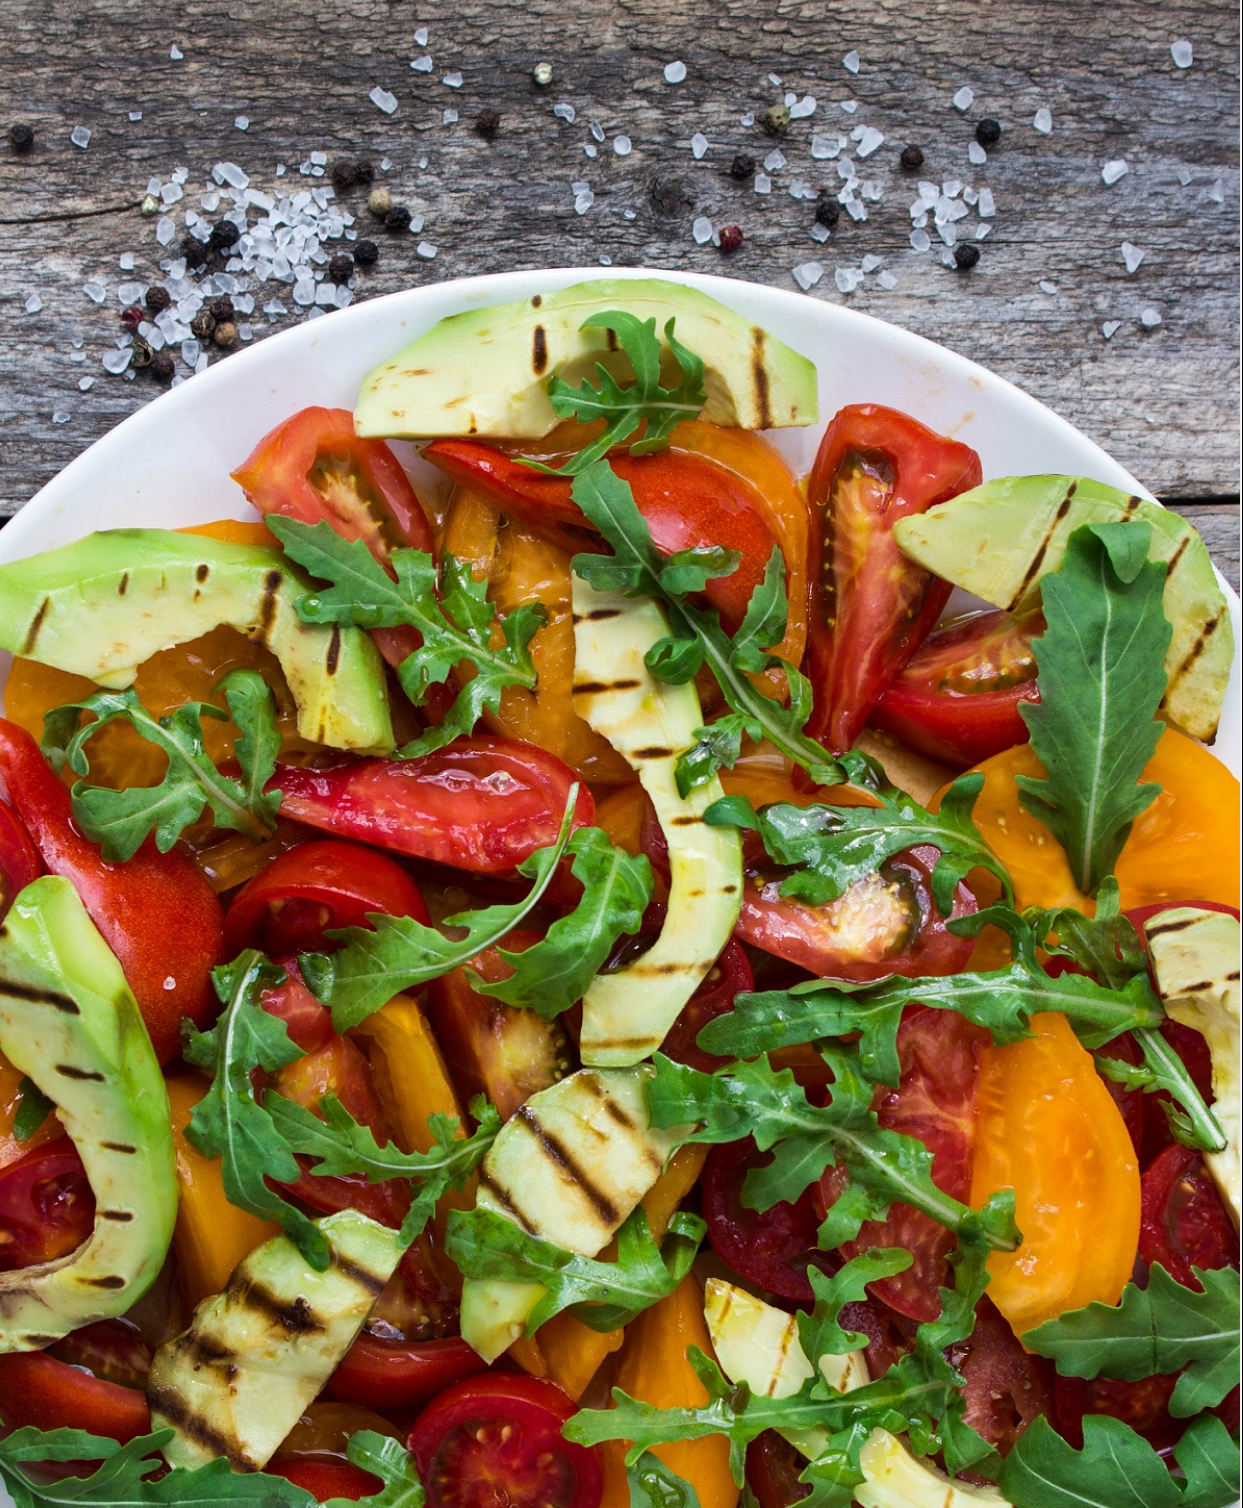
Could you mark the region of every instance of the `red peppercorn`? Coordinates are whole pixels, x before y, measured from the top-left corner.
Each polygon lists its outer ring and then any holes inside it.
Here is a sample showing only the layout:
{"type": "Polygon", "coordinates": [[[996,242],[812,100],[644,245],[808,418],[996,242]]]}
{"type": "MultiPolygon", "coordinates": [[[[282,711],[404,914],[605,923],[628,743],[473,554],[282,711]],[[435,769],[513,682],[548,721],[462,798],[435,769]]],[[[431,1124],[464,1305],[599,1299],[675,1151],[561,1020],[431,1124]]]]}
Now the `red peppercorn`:
{"type": "Polygon", "coordinates": [[[742,228],[737,223],[722,228],[719,237],[720,250],[724,253],[732,253],[742,246],[745,238],[742,228]]]}
{"type": "Polygon", "coordinates": [[[136,328],[147,319],[147,311],[140,306],[132,305],[122,310],[120,316],[121,322],[132,330],[136,328]]]}

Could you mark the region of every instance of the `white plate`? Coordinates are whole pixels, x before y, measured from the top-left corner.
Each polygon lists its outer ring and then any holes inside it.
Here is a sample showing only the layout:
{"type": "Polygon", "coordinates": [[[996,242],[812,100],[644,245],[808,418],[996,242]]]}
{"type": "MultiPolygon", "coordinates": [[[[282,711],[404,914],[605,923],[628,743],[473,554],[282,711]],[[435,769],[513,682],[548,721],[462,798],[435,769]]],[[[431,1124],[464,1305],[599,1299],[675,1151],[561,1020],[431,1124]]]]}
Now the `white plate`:
{"type": "MultiPolygon", "coordinates": [[[[418,288],[372,300],[303,324],[230,357],[135,413],[64,468],[0,533],[0,563],[64,544],[93,530],[121,526],[177,527],[227,516],[255,516],[229,474],[272,427],[305,405],[353,408],[364,374],[446,315],[602,277],[600,268],[488,275],[418,288]]],[[[753,283],[643,269],[611,269],[605,276],[618,280],[655,276],[694,285],[760,324],[817,363],[823,420],[847,403],[870,401],[891,405],[973,446],[981,455],[984,477],[1057,472],[1084,476],[1150,496],[1138,481],[1071,425],[1000,377],[918,336],[841,306],[753,283]]],[[[1239,657],[1237,653],[1216,753],[1237,776],[1240,772],[1239,657]]],[[[799,473],[808,471],[822,430],[775,431],[773,438],[799,473]]],[[[405,446],[399,448],[418,484],[421,464],[405,446]]],[[[1236,643],[1240,637],[1238,598],[1229,591],[1236,643]]],[[[0,688],[7,676],[8,657],[0,653],[0,688]]]]}

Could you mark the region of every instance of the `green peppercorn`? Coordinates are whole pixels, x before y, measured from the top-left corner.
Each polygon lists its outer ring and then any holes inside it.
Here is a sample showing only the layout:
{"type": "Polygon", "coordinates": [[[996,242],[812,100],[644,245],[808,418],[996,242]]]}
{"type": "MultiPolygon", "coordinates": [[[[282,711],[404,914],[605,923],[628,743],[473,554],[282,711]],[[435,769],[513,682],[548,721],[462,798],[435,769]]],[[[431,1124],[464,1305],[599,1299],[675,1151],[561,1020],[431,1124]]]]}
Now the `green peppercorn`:
{"type": "Polygon", "coordinates": [[[212,338],[215,344],[222,349],[227,349],[235,344],[238,338],[238,331],[236,325],[231,321],[223,321],[216,325],[212,338]]]}
{"type": "Polygon", "coordinates": [[[140,336],[135,335],[131,349],[131,367],[140,370],[149,366],[152,362],[155,354],[149,343],[140,336]]]}
{"type": "Polygon", "coordinates": [[[767,133],[772,136],[782,135],[786,132],[791,118],[789,108],[783,104],[776,104],[763,111],[760,116],[760,124],[767,133]]]}

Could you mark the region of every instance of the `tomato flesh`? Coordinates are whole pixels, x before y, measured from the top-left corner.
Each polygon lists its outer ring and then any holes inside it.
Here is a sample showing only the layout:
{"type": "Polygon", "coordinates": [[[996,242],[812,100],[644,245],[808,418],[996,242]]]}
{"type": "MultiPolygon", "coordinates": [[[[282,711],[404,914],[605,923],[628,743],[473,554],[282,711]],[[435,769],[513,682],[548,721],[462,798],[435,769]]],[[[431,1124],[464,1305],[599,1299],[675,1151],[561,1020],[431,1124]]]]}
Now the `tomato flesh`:
{"type": "Polygon", "coordinates": [[[42,874],[43,866],[38,851],[25,827],[11,806],[6,802],[0,801],[0,919],[5,914],[17,894],[42,874]]]}
{"type": "Polygon", "coordinates": [[[806,1270],[810,1263],[832,1267],[838,1263],[817,1249],[819,1223],[810,1187],[794,1203],[783,1201],[762,1212],[746,1208],[742,1202],[742,1188],[748,1171],[771,1161],[770,1154],[758,1152],[752,1138],[713,1147],[704,1166],[701,1189],[702,1212],[708,1226],[708,1240],[718,1256],[744,1278],[780,1298],[809,1303],[814,1296],[806,1270]]]}
{"type": "Polygon", "coordinates": [[[111,1437],[122,1443],[151,1432],[151,1417],[144,1391],[87,1374],[74,1365],[43,1352],[14,1352],[0,1355],[0,1415],[8,1427],[31,1425],[43,1430],[88,1427],[95,1434],[111,1437]]]}
{"type": "Polygon", "coordinates": [[[666,1036],[660,1050],[668,1057],[704,1072],[713,1072],[732,1059],[709,1053],[697,1045],[698,1033],[712,1020],[733,1010],[737,996],[752,991],[754,984],[752,971],[744,949],[736,940],[731,940],[678,1016],[666,1036]]]}
{"type": "Polygon", "coordinates": [[[40,1146],[0,1170],[0,1271],[11,1271],[66,1256],[87,1241],[94,1227],[95,1198],[76,1147],[67,1136],[40,1146]]]}
{"type": "Polygon", "coordinates": [[[1202,1286],[1191,1269],[1209,1270],[1239,1263],[1238,1237],[1216,1187],[1204,1165],[1202,1157],[1195,1150],[1175,1144],[1166,1149],[1145,1173],[1142,1182],[1142,1215],[1139,1239],[1139,1256],[1150,1265],[1160,1262],[1180,1284],[1200,1291],[1202,1286]]]}
{"type": "Polygon", "coordinates": [[[950,1349],[950,1359],[964,1376],[965,1421],[1006,1456],[1020,1434],[1038,1417],[1053,1417],[1056,1374],[1052,1361],[1027,1353],[986,1295],[977,1306],[975,1326],[969,1339],[950,1349]]]}
{"type": "Polygon", "coordinates": [[[330,1457],[305,1456],[280,1459],[269,1463],[265,1470],[307,1490],[321,1504],[333,1499],[358,1501],[381,1491],[384,1484],[373,1475],[349,1462],[330,1457]]]}
{"type": "Polygon", "coordinates": [[[419,1408],[455,1382],[486,1370],[486,1364],[459,1335],[424,1341],[385,1338],[363,1330],[326,1385],[326,1396],[377,1410],[419,1408]]]}

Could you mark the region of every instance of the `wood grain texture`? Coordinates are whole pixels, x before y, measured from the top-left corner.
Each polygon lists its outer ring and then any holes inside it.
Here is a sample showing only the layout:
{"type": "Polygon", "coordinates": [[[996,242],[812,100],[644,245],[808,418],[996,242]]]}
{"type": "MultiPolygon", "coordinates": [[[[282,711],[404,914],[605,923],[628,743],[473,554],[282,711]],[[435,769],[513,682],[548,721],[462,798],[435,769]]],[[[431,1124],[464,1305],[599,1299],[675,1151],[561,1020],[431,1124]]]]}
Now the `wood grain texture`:
{"type": "Polygon", "coordinates": [[[115,299],[95,307],[80,292],[88,278],[118,283],[117,255],[133,250],[140,281],[159,273],[154,223],[137,212],[147,179],[183,163],[196,190],[220,158],[238,161],[261,189],[311,185],[296,169],[312,152],[393,160],[386,184],[427,221],[422,236],[381,237],[381,264],[362,279],[359,297],[464,274],[526,266],[614,263],[717,272],[792,288],[791,267],[815,257],[828,271],[808,296],[842,301],[935,339],[1007,376],[1082,428],[1165,499],[1211,499],[1218,559],[1238,572],[1238,541],[1220,502],[1238,496],[1237,411],[1238,15],[1234,0],[976,0],[876,0],[867,8],[798,0],[520,0],[337,0],[6,0],[0,20],[9,116],[35,125],[36,149],[25,157],[0,148],[0,401],[5,453],[0,512],[11,513],[74,454],[158,390],[144,376],[131,383],[104,373],[98,359],[117,334],[115,299]],[[990,185],[998,210],[978,267],[964,275],[910,250],[908,208],[919,176],[990,185]],[[813,132],[847,132],[857,123],[878,126],[886,141],[860,168],[885,189],[863,225],[844,217],[824,249],[808,238],[813,206],[787,194],[792,175],[838,187],[834,164],[810,159],[813,132]],[[735,151],[763,157],[775,142],[738,119],[778,99],[770,74],[820,106],[780,143],[790,162],[765,198],[727,175],[735,151]],[[869,252],[882,256],[899,283],[887,293],[872,278],[845,298],[831,276],[869,252]],[[699,215],[744,227],[747,243],[731,258],[692,241],[691,222],[699,215]],[[980,115],[996,116],[1005,133],[984,167],[971,167],[965,153],[980,115]],[[429,25],[433,72],[412,73],[414,27],[429,25]],[[907,141],[924,147],[924,172],[903,175],[896,158],[907,141]],[[398,113],[385,117],[366,97],[376,83],[397,94],[398,113]],[[586,215],[575,214],[570,182],[588,180],[597,199],[586,215]],[[1193,41],[1194,66],[1177,70],[1168,48],[1180,36],[1193,41]],[[472,129],[484,105],[503,116],[491,142],[472,129]],[[1127,239],[1146,252],[1140,269],[1128,276],[1118,248],[1127,239]],[[1111,188],[1100,181],[1102,163],[1120,157],[1131,171],[1111,188]],[[610,138],[593,162],[583,154],[594,119],[610,138]],[[530,78],[536,60],[552,62],[555,82],[543,91],[530,78]],[[1053,111],[1054,134],[1041,137],[1030,123],[1040,105],[1053,111]],[[675,57],[687,63],[686,82],[667,85],[662,68],[675,57]],[[976,91],[965,117],[949,101],[963,83],[976,91]],[[620,131],[634,142],[629,157],[614,156],[609,142],[620,131]],[[86,152],[68,142],[77,123],[94,133],[86,152]],[[561,100],[578,111],[572,126],[551,114],[561,100]],[[711,144],[697,163],[689,139],[698,130],[711,144]],[[840,62],[850,48],[863,58],[856,78],[840,62]],[[1137,316],[1155,307],[1162,323],[1146,332],[1137,316]],[[434,262],[415,255],[419,238],[438,246],[434,262]],[[1107,318],[1123,322],[1109,342],[1099,329],[1107,318]],[[43,298],[41,313],[23,311],[31,291],[43,298]]]}

